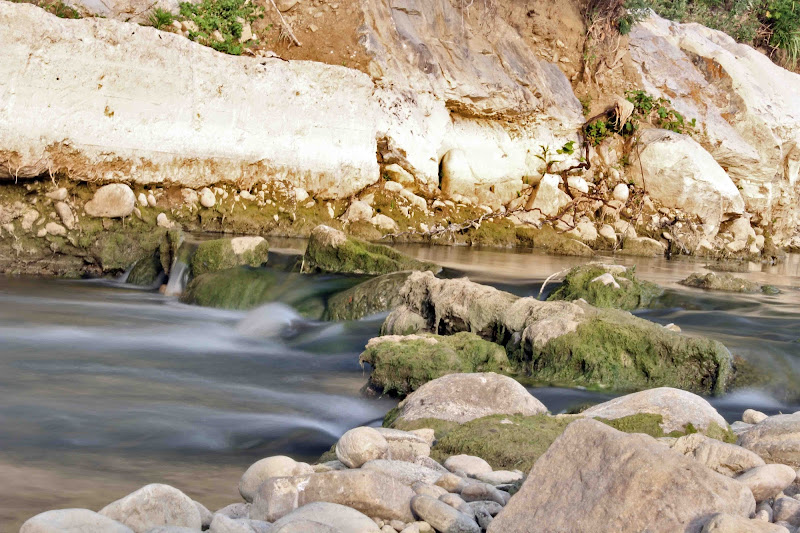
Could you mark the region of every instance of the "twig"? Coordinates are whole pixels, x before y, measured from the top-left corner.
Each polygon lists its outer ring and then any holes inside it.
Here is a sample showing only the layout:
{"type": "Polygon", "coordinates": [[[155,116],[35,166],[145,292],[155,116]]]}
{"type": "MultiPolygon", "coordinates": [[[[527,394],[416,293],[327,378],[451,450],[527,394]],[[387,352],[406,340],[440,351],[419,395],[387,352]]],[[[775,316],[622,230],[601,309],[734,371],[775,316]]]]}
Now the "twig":
{"type": "Polygon", "coordinates": [[[290,25],[286,21],[282,15],[282,14],[275,3],[274,0],[270,0],[270,2],[275,9],[280,19],[282,25],[296,46],[300,47],[301,45],[300,41],[296,37],[293,32],[290,25]]]}
{"type": "Polygon", "coordinates": [[[568,271],[570,269],[565,269],[560,271],[559,271],[552,274],[544,281],[537,296],[537,299],[541,299],[543,292],[544,289],[551,279],[555,277],[568,271]]]}

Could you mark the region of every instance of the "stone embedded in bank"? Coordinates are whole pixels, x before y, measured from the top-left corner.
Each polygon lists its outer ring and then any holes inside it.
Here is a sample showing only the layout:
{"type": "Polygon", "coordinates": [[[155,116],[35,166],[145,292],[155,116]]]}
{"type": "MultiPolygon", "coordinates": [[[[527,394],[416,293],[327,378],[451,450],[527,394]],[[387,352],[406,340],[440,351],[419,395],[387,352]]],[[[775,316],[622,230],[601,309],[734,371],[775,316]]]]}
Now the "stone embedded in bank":
{"type": "Polygon", "coordinates": [[[93,217],[114,218],[121,218],[129,216],[133,211],[136,199],[134,193],[128,185],[120,183],[113,183],[99,188],[94,194],[93,198],[85,204],[84,208],[87,214],[93,217]]]}

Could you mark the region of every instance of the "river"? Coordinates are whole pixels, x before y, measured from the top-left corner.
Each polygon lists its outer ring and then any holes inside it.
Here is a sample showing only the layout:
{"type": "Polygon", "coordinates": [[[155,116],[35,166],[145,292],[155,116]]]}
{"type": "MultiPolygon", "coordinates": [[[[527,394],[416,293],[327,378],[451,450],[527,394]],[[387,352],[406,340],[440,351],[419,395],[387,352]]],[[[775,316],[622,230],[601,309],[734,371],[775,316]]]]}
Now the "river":
{"type": "MultiPolygon", "coordinates": [[[[134,289],[113,280],[69,281],[0,277],[0,531],[15,531],[26,518],[47,509],[70,507],[97,509],[149,482],[164,482],[177,487],[213,510],[239,500],[236,485],[247,465],[262,457],[281,453],[312,461],[353,425],[377,424],[396,402],[359,396],[367,377],[356,361],[367,339],[378,334],[383,316],[347,323],[321,323],[302,320],[290,307],[276,303],[254,314],[189,306],[156,292],[134,289]],[[254,320],[270,326],[268,336],[251,337],[242,325],[254,320]]],[[[730,350],[793,380],[800,366],[800,256],[789,256],[787,261],[770,267],[751,263],[743,277],[782,288],[778,296],[708,293],[679,286],[676,282],[707,263],[688,260],[616,258],[622,264],[636,264],[638,276],[661,284],[669,291],[664,306],[636,313],[657,323],[677,323],[687,334],[708,336],[722,341],[730,350]]],[[[521,295],[537,295],[544,279],[585,259],[498,250],[405,245],[401,250],[448,267],[449,276],[465,273],[475,281],[488,283],[521,295]]],[[[778,385],[772,391],[739,391],[711,401],[729,421],[735,420],[746,407],[772,413],[798,410],[778,385]]],[[[611,396],[578,389],[539,388],[531,390],[553,413],[611,396]]],[[[288,240],[271,243],[282,252],[302,250],[302,242],[288,240]]],[[[311,289],[318,280],[309,278],[311,289]]]]}

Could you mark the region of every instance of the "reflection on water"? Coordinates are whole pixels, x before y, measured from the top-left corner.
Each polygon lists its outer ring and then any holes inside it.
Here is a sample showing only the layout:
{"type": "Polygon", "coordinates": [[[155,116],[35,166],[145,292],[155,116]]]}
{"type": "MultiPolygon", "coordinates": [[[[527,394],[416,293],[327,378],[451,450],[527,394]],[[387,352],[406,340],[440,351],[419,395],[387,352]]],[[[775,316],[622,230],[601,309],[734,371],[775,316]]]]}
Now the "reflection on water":
{"type": "MultiPolygon", "coordinates": [[[[394,402],[360,397],[366,378],[356,359],[367,340],[379,332],[381,317],[346,324],[307,321],[287,305],[275,302],[247,313],[186,306],[152,291],[136,290],[106,282],[73,282],[0,278],[0,531],[14,531],[26,517],[46,509],[73,506],[96,508],[149,482],[172,483],[213,509],[235,501],[237,480],[248,464],[265,455],[285,453],[313,460],[351,426],[378,422],[394,402]]],[[[657,308],[636,313],[659,323],[675,322],[687,333],[715,337],[736,353],[770,367],[797,370],[800,341],[799,301],[800,256],[792,256],[788,262],[742,274],[752,280],[778,285],[785,291],[777,296],[704,293],[675,283],[705,263],[625,258],[619,262],[636,265],[640,276],[662,284],[668,290],[657,308]]],[[[544,278],[584,261],[580,258],[451,247],[402,246],[405,251],[521,295],[536,295],[544,278]]],[[[795,410],[781,400],[759,391],[740,391],[713,402],[730,421],[752,406],[770,412],[795,410]]],[[[555,413],[611,397],[590,391],[550,388],[532,391],[555,413]]],[[[274,241],[272,249],[301,249],[302,241],[274,241]]],[[[315,291],[289,277],[287,292],[315,291]]],[[[326,290],[331,281],[320,278],[318,290],[326,290]]]]}

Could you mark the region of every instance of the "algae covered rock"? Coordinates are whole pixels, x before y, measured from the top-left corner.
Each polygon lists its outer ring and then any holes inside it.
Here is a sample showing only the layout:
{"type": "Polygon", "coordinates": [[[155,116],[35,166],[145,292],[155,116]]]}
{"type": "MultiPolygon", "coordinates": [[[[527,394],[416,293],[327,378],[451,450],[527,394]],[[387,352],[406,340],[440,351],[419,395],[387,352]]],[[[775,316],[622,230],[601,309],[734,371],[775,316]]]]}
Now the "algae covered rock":
{"type": "Polygon", "coordinates": [[[433,264],[416,260],[386,246],[369,243],[346,236],[343,232],[327,226],[321,225],[312,230],[304,258],[304,271],[309,272],[317,271],[379,275],[406,270],[427,270],[438,271],[439,267],[433,264]]]}
{"type": "Polygon", "coordinates": [[[617,251],[618,255],[647,257],[658,256],[663,256],[667,248],[659,241],[646,237],[629,237],[624,240],[622,248],[617,251]]]}
{"type": "Polygon", "coordinates": [[[516,228],[516,239],[519,246],[544,250],[549,253],[557,255],[580,256],[590,257],[595,254],[592,249],[577,238],[565,233],[560,232],[549,226],[543,224],[542,228],[536,228],[521,226],[516,228]]]}
{"type": "Polygon", "coordinates": [[[138,260],[134,265],[129,274],[126,283],[141,286],[151,286],[157,282],[163,273],[163,269],[161,264],[160,255],[156,254],[153,254],[138,260]]]}
{"type": "Polygon", "coordinates": [[[427,335],[385,336],[371,339],[359,359],[360,364],[368,363],[373,369],[370,378],[370,385],[383,393],[405,395],[417,389],[423,384],[447,374],[481,372],[508,369],[509,362],[503,347],[483,339],[473,333],[463,332],[449,336],[427,335]]]}
{"type": "Polygon", "coordinates": [[[388,310],[398,306],[401,302],[399,290],[410,274],[410,272],[405,271],[387,274],[365,281],[328,299],[326,307],[325,317],[330,320],[356,320],[372,314],[388,310]]]}
{"type": "Polygon", "coordinates": [[[615,308],[630,310],[648,306],[654,298],[658,297],[663,291],[654,283],[639,280],[636,276],[634,267],[629,268],[619,265],[608,265],[596,263],[591,263],[575,267],[568,272],[561,286],[552,293],[547,300],[563,300],[572,301],[582,298],[592,305],[605,308],[615,308]]]}
{"type": "Polygon", "coordinates": [[[735,276],[729,273],[718,273],[711,272],[706,274],[694,273],[679,283],[691,287],[699,288],[707,290],[713,290],[744,293],[750,293],[763,292],[767,294],[775,294],[781,291],[770,285],[763,285],[735,276]]]}
{"type": "Polygon", "coordinates": [[[273,299],[274,290],[279,281],[276,273],[262,269],[252,269],[245,267],[240,267],[214,272],[209,272],[195,277],[187,286],[181,298],[182,303],[229,309],[249,309],[273,299]]]}
{"type": "Polygon", "coordinates": [[[203,242],[199,244],[191,260],[192,273],[195,277],[210,272],[214,272],[239,266],[245,266],[258,267],[267,262],[269,247],[267,242],[263,237],[257,236],[242,237],[217,239],[203,242]]]}

